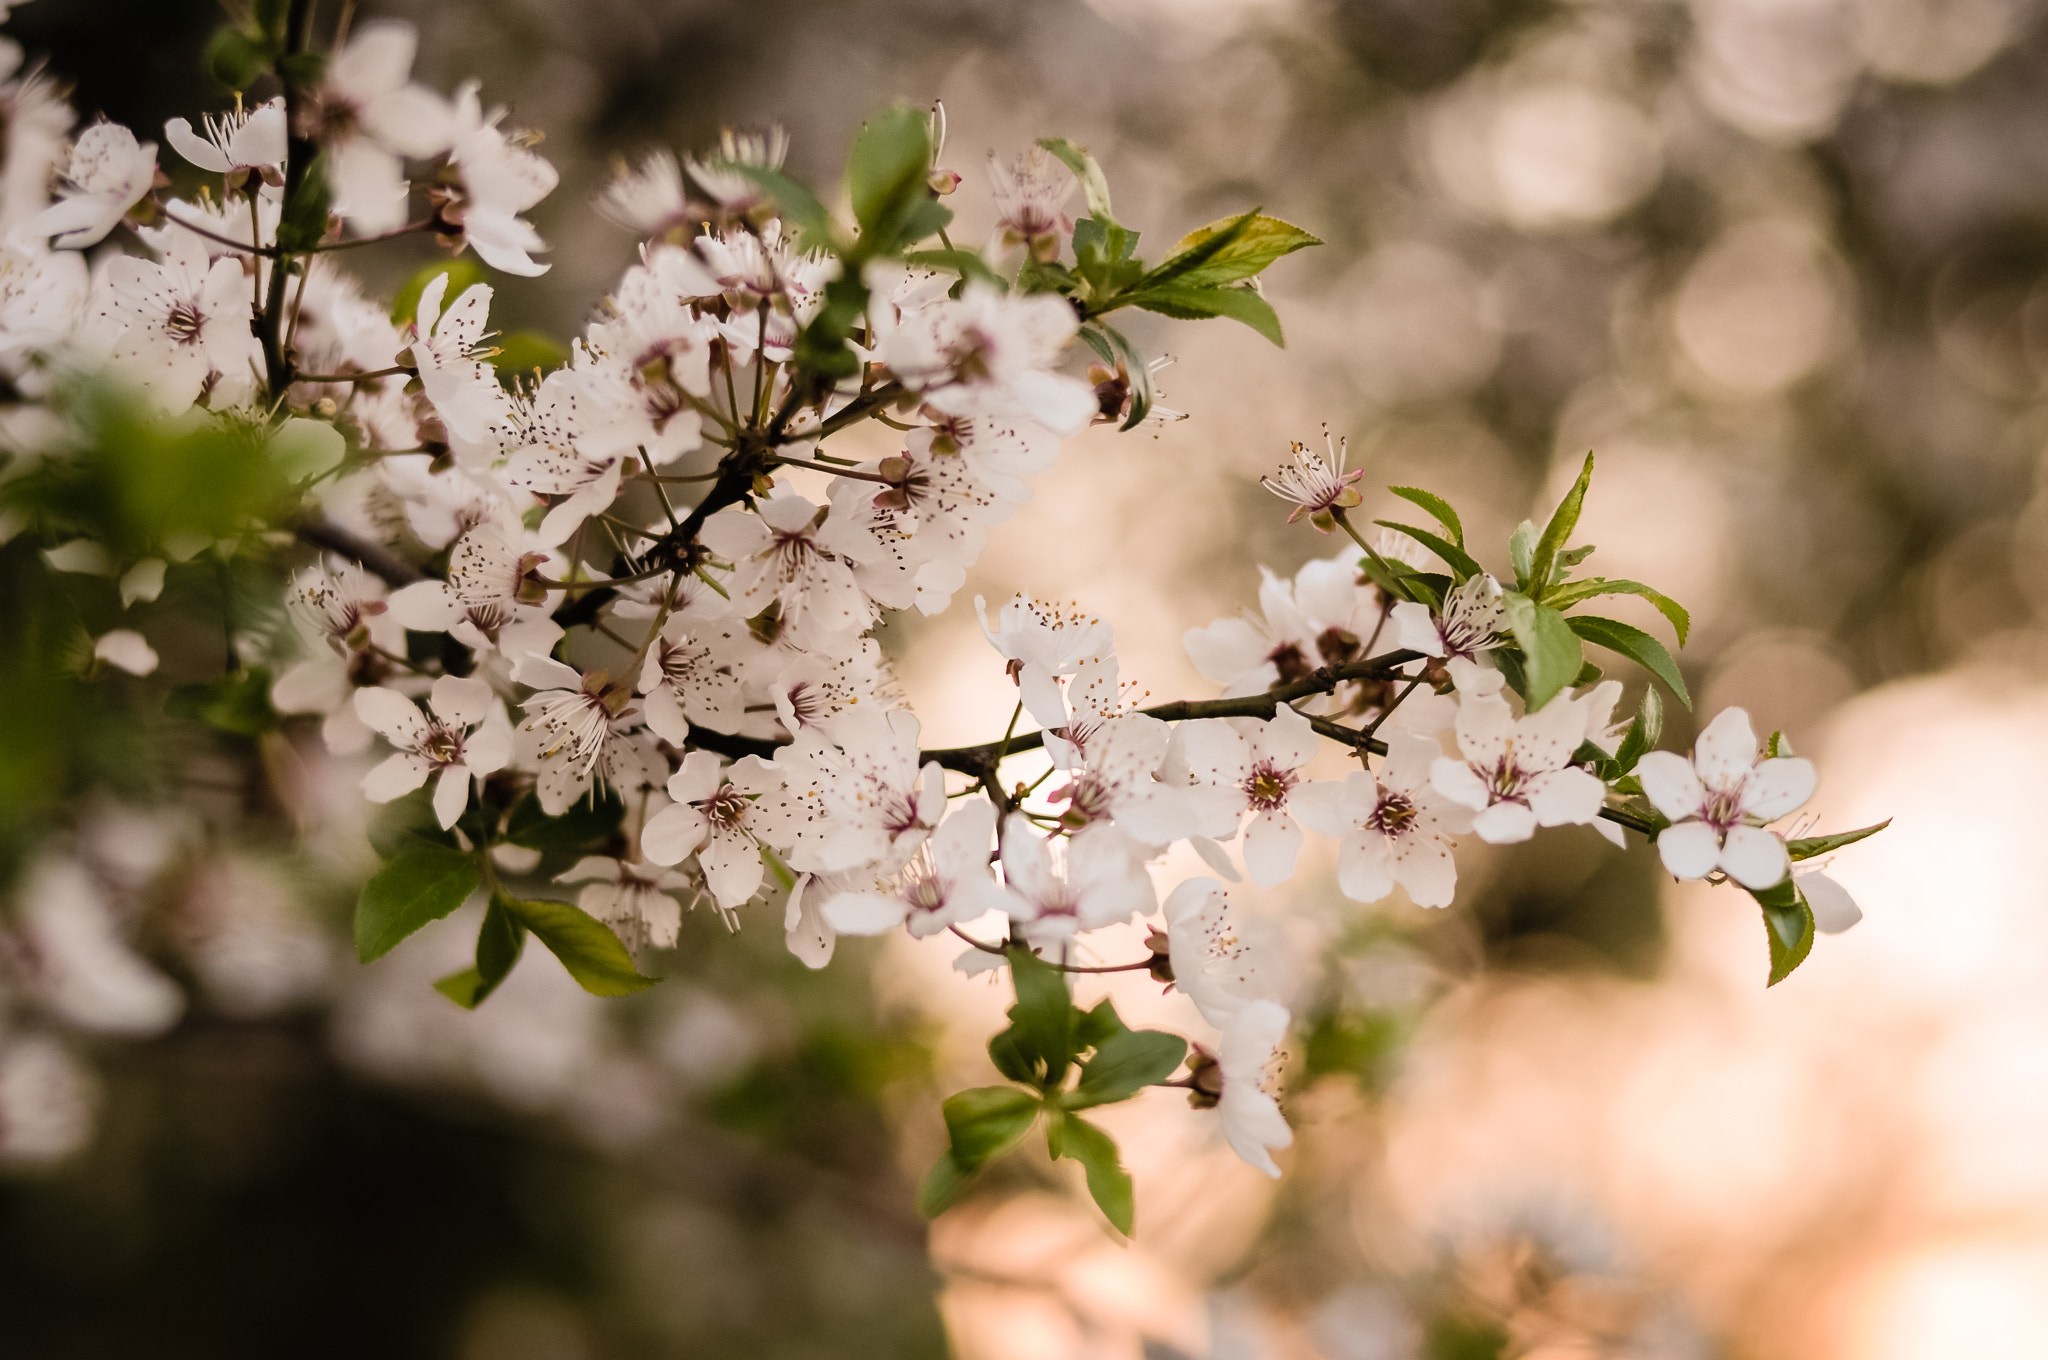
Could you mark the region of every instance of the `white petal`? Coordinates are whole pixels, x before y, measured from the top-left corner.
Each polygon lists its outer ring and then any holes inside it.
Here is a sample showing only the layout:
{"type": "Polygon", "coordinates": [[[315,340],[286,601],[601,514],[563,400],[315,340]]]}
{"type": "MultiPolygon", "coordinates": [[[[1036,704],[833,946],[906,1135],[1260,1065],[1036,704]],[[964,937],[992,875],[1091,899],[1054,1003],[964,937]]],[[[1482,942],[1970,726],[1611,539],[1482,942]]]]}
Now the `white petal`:
{"type": "Polygon", "coordinates": [[[1647,797],[1661,814],[1673,821],[1698,815],[1706,799],[1705,790],[1691,762],[1673,752],[1653,751],[1642,755],[1635,771],[1647,797]]]}
{"type": "Polygon", "coordinates": [[[1718,836],[1711,827],[1702,822],[1688,821],[1668,828],[1660,833],[1657,842],[1660,856],[1667,870],[1679,879],[1700,879],[1713,870],[1721,852],[1718,836]]]}
{"type": "Polygon", "coordinates": [[[1385,837],[1375,832],[1363,831],[1345,839],[1340,845],[1338,875],[1339,889],[1353,901],[1370,904],[1381,900],[1390,894],[1395,884],[1391,868],[1389,848],[1385,837]]]}
{"type": "Polygon", "coordinates": [[[121,577],[119,587],[123,608],[128,607],[139,601],[146,602],[154,601],[160,596],[165,578],[166,564],[161,558],[147,558],[140,561],[121,577]]]}
{"type": "Polygon", "coordinates": [[[1490,801],[1490,791],[1484,781],[1463,761],[1439,757],[1432,763],[1430,779],[1432,787],[1441,795],[1452,802],[1476,811],[1486,809],[1490,801]]]}
{"type": "Polygon", "coordinates": [[[467,726],[480,723],[490,711],[493,694],[489,684],[476,676],[464,677],[444,675],[436,680],[430,690],[429,705],[446,724],[467,726]]]}
{"type": "Polygon", "coordinates": [[[437,780],[432,800],[437,817],[443,829],[451,828],[460,817],[468,805],[472,776],[466,767],[450,766],[442,771],[437,780]]]}
{"type": "Polygon", "coordinates": [[[876,892],[841,892],[826,900],[821,910],[826,923],[841,934],[867,936],[879,934],[901,925],[909,913],[909,905],[903,898],[876,892]]]}
{"type": "Polygon", "coordinates": [[[678,802],[650,818],[642,832],[642,854],[649,862],[663,866],[679,863],[702,844],[709,830],[708,820],[695,808],[678,802]]]}
{"type": "Polygon", "coordinates": [[[1790,860],[1783,842],[1770,832],[1755,827],[1739,826],[1727,831],[1717,865],[1743,886],[1760,890],[1772,887],[1782,882],[1790,871],[1790,860]]]}
{"type": "Polygon", "coordinates": [[[1444,653],[1441,635],[1427,606],[1413,601],[1396,604],[1391,611],[1391,618],[1396,626],[1396,646],[1432,657],[1442,657],[1444,653]]]}
{"type": "Polygon", "coordinates": [[[423,786],[432,770],[431,764],[422,757],[406,752],[399,752],[389,757],[366,774],[361,785],[365,797],[370,801],[380,803],[392,801],[423,786]]]}
{"type": "Polygon", "coordinates": [[[1846,889],[1826,874],[1817,871],[1800,875],[1796,883],[1813,913],[1817,932],[1833,935],[1846,931],[1862,919],[1863,913],[1846,889]]]}
{"type": "Polygon", "coordinates": [[[1812,795],[1818,779],[1812,762],[1802,758],[1784,757],[1765,760],[1749,773],[1742,790],[1742,805],[1745,813],[1764,821],[1776,820],[1804,804],[1812,795]]]}
{"type": "Polygon", "coordinates": [[[1456,874],[1455,859],[1448,845],[1434,837],[1411,832],[1394,850],[1392,867],[1395,878],[1408,893],[1415,905],[1427,908],[1449,907],[1455,896],[1456,874]]]}
{"type": "Polygon", "coordinates": [[[355,690],[354,708],[363,722],[401,748],[415,748],[425,735],[428,725],[424,716],[412,700],[394,691],[378,686],[368,686],[355,690]]]}
{"type": "Polygon", "coordinates": [[[765,873],[765,866],[753,841],[743,833],[712,835],[698,850],[698,862],[704,873],[707,886],[721,908],[730,911],[746,904],[757,893],[765,873]]]}
{"type": "Polygon", "coordinates": [[[101,636],[94,645],[94,657],[136,676],[146,676],[154,672],[158,664],[158,656],[141,634],[132,630],[121,629],[111,631],[101,636]]]}
{"type": "Polygon", "coordinates": [[[1596,819],[1604,797],[1604,786],[1596,776],[1578,767],[1547,771],[1534,777],[1528,782],[1526,796],[1528,803],[1542,825],[1549,826],[1586,824],[1596,819]]]}
{"type": "Polygon", "coordinates": [[[1473,832],[1489,843],[1496,844],[1516,843],[1529,840],[1537,826],[1537,819],[1533,811],[1520,803],[1502,802],[1487,808],[1474,818],[1473,832]]]}
{"type": "Polygon", "coordinates": [[[232,168],[227,156],[211,143],[197,136],[192,130],[190,122],[184,118],[173,118],[165,124],[166,139],[174,150],[187,161],[203,169],[216,173],[224,173],[232,168]]]}
{"type": "Polygon", "coordinates": [[[1254,815],[1244,834],[1243,855],[1248,873],[1260,887],[1275,888],[1292,876],[1303,840],[1303,833],[1292,817],[1281,811],[1267,810],[1254,815]]]}
{"type": "Polygon", "coordinates": [[[1735,707],[1723,711],[1700,733],[1695,745],[1694,762],[1700,778],[1709,787],[1731,789],[1738,787],[1756,761],[1757,743],[1749,716],[1743,708],[1735,707]]]}

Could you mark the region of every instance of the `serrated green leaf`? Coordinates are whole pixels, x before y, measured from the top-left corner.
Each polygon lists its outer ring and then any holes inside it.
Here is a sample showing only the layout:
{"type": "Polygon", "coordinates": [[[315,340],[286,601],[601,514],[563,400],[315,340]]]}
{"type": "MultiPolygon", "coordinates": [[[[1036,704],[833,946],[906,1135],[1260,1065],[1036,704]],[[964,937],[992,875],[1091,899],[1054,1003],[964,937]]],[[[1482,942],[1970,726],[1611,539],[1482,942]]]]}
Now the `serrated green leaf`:
{"type": "Polygon", "coordinates": [[[1017,1001],[1008,1012],[1017,1050],[1039,1075],[1027,1079],[1047,1090],[1056,1089],[1074,1055],[1073,1033],[1075,1013],[1062,973],[1020,945],[1007,949],[1017,1001]]]}
{"type": "Polygon", "coordinates": [[[765,191],[774,201],[776,216],[797,230],[795,245],[802,250],[836,250],[838,245],[838,226],[824,206],[810,189],[779,171],[764,166],[734,163],[724,167],[765,191]]]}
{"type": "Polygon", "coordinates": [[[354,937],[359,959],[366,963],[380,957],[412,933],[458,908],[481,883],[481,870],[473,854],[416,840],[372,876],[361,889],[354,919],[354,937]]]}
{"type": "Polygon", "coordinates": [[[1452,542],[1462,550],[1465,546],[1462,523],[1454,508],[1441,497],[1420,488],[1408,487],[1389,487],[1390,493],[1407,500],[1424,509],[1448,531],[1452,542]]]}
{"type": "Polygon", "coordinates": [[[1533,580],[1532,571],[1535,548],[1540,535],[1532,520],[1523,520],[1511,536],[1509,546],[1511,566],[1516,576],[1517,588],[1528,594],[1533,580]]]}
{"type": "Polygon", "coordinates": [[[1285,348],[1284,335],[1278,315],[1260,294],[1246,286],[1229,286],[1217,288],[1196,288],[1170,284],[1130,296],[1127,301],[1145,310],[1184,320],[1229,317],[1249,326],[1277,346],[1285,348]]]}
{"type": "Polygon", "coordinates": [[[1583,600],[1603,595],[1622,594],[1635,595],[1649,600],[1673,625],[1680,647],[1686,644],[1689,632],[1689,612],[1669,597],[1642,583],[1630,580],[1594,577],[1578,581],[1562,582],[1545,595],[1546,602],[1562,610],[1583,600]]]}
{"type": "Polygon", "coordinates": [[[1077,1087],[1062,1100],[1067,1109],[1079,1109],[1126,1100],[1143,1087],[1167,1080],[1186,1057],[1186,1040],[1163,1031],[1122,1029],[1099,1042],[1092,1057],[1082,1064],[1077,1087]]]}
{"type": "Polygon", "coordinates": [[[1526,592],[1534,599],[1543,600],[1551,584],[1551,578],[1558,568],[1558,559],[1567,547],[1570,536],[1577,526],[1594,467],[1594,454],[1589,452],[1572,487],[1554,511],[1534,549],[1530,570],[1530,584],[1526,592]]]}
{"type": "Polygon", "coordinates": [[[1105,222],[1114,222],[1109,188],[1100,166],[1086,150],[1063,138],[1040,138],[1037,144],[1055,156],[1073,172],[1081,184],[1090,215],[1105,222]]]}
{"type": "Polygon", "coordinates": [[[1122,1166],[1116,1144],[1106,1132],[1075,1115],[1066,1114],[1059,1117],[1056,1156],[1070,1158],[1082,1164],[1090,1193],[1110,1223],[1127,1238],[1134,1231],[1134,1190],[1132,1178],[1122,1166]]]}
{"type": "Polygon", "coordinates": [[[972,1178],[972,1173],[960,1167],[949,1150],[943,1152],[921,1180],[917,1189],[915,1203],[916,1212],[925,1219],[934,1219],[958,1202],[972,1178]]]}
{"type": "Polygon", "coordinates": [[[625,814],[625,806],[614,792],[594,790],[555,817],[545,813],[536,797],[526,797],[514,809],[507,824],[504,840],[524,848],[545,851],[588,851],[596,854],[616,832],[625,814]]]}
{"type": "Polygon", "coordinates": [[[949,1135],[951,1156],[958,1167],[970,1173],[1015,1146],[1028,1132],[1042,1106],[1039,1096],[1013,1086],[984,1086],[959,1092],[945,1099],[942,1109],[949,1135]]]}
{"type": "Polygon", "coordinates": [[[1130,1032],[1117,1013],[1111,999],[1105,998],[1087,1012],[1078,1012],[1074,1022],[1074,1045],[1077,1053],[1093,1050],[1117,1035],[1130,1032]]]}
{"type": "Polygon", "coordinates": [[[1534,603],[1519,592],[1503,592],[1509,626],[1523,655],[1523,694],[1530,712],[1536,711],[1576,680],[1584,660],[1580,639],[1564,616],[1548,606],[1534,603]]]}
{"type": "Polygon", "coordinates": [[[1810,954],[1815,935],[1815,921],[1810,907],[1793,879],[1789,876],[1779,884],[1767,890],[1747,890],[1759,903],[1766,923],[1770,954],[1770,972],[1767,986],[1774,986],[1796,969],[1810,954]]]}
{"type": "Polygon", "coordinates": [[[1374,524],[1392,529],[1409,537],[1426,547],[1454,569],[1460,584],[1474,576],[1483,574],[1482,568],[1460,547],[1431,532],[1390,520],[1379,519],[1374,524]]]}
{"type": "Polygon", "coordinates": [[[1203,238],[1191,246],[1185,241],[1167,259],[1144,275],[1133,287],[1134,292],[1176,283],[1195,288],[1219,286],[1230,279],[1193,279],[1194,274],[1231,249],[1258,218],[1257,209],[1203,228],[1203,238]]]}
{"type": "Polygon", "coordinates": [[[570,903],[551,900],[519,900],[504,896],[505,909],[551,951],[580,986],[596,996],[622,996],[653,986],[660,980],[638,974],[629,952],[611,928],[570,903]]]}
{"type": "Polygon", "coordinates": [[[1668,686],[1688,709],[1692,702],[1682,676],[1668,650],[1652,635],[1625,623],[1596,616],[1572,615],[1567,618],[1568,625],[1580,638],[1619,653],[1640,664],[1668,686]]]}
{"type": "Polygon", "coordinates": [[[1188,285],[1213,286],[1235,283],[1255,276],[1282,257],[1299,250],[1322,244],[1318,238],[1283,220],[1254,211],[1239,217],[1225,217],[1192,232],[1177,243],[1172,254],[1154,272],[1188,285]],[[1179,261],[1193,261],[1176,270],[1179,261]]]}
{"type": "Polygon", "coordinates": [[[1850,831],[1828,835],[1795,839],[1786,843],[1788,855],[1794,861],[1809,859],[1832,852],[1885,830],[1892,823],[1889,818],[1882,822],[1850,831]]]}
{"type": "MultiPolygon", "coordinates": [[[[1615,754],[1614,762],[1618,770],[1624,774],[1632,771],[1652,744],[1643,715],[1639,712],[1632,720],[1615,754]]],[[[1649,693],[1656,692],[1652,688],[1649,693]]]]}

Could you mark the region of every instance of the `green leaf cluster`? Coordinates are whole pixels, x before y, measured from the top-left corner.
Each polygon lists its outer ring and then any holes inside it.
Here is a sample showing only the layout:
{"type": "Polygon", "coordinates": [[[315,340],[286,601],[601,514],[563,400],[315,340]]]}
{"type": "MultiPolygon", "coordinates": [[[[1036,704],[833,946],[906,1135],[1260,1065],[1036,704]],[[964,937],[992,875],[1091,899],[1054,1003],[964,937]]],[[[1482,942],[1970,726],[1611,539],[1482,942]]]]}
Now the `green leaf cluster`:
{"type": "Polygon", "coordinates": [[[1128,1029],[1107,999],[1085,1012],[1073,1004],[1060,971],[1020,946],[1008,951],[1018,1001],[1009,1009],[1010,1026],[991,1039],[988,1052],[997,1070],[1014,1084],[980,1087],[957,1093],[943,1103],[950,1144],[920,1184],[917,1208],[929,1218],[945,1211],[964,1195],[974,1175],[991,1161],[1015,1148],[1043,1116],[1049,1156],[1081,1163],[1090,1193],[1111,1224],[1128,1237],[1135,1227],[1132,1182],[1109,1135],[1078,1112],[1128,1099],[1146,1086],[1165,1082],[1180,1065],[1188,1047],[1182,1038],[1160,1031],[1128,1029]]]}

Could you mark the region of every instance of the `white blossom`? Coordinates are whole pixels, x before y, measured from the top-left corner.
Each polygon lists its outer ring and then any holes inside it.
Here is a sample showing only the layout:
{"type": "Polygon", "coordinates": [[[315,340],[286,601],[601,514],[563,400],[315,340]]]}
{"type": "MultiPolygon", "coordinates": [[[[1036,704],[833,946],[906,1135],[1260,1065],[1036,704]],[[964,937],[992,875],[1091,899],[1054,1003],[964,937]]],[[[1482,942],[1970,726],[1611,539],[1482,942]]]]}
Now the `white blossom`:
{"type": "Polygon", "coordinates": [[[1248,1001],[1269,996],[1272,981],[1259,966],[1259,952],[1239,935],[1225,886],[1211,878],[1198,878],[1183,882],[1167,895],[1161,909],[1166,922],[1167,953],[1175,989],[1190,997],[1207,1022],[1220,1027],[1248,1001]]]}
{"type": "Polygon", "coordinates": [[[620,745],[612,739],[639,719],[625,685],[617,684],[602,670],[583,673],[547,657],[529,654],[520,659],[514,677],[539,689],[523,703],[528,716],[518,731],[525,744],[521,758],[537,766],[536,792],[542,809],[551,816],[560,814],[587,792],[599,776],[611,777],[612,767],[601,762],[620,745]]]}
{"type": "Polygon", "coordinates": [[[1658,847],[1665,867],[1678,878],[1700,878],[1719,870],[1748,888],[1767,889],[1783,881],[1791,866],[1783,841],[1762,826],[1799,808],[1812,794],[1817,780],[1813,765],[1803,758],[1785,757],[1758,760],[1757,741],[1747,713],[1741,707],[1724,710],[1699,735],[1691,761],[1673,752],[1646,752],[1635,772],[1649,801],[1674,824],[1657,834],[1658,847]]]}
{"type": "Polygon", "coordinates": [[[990,911],[1005,909],[1007,900],[990,873],[989,854],[995,831],[995,811],[984,798],[968,799],[948,816],[897,872],[869,890],[844,889],[823,900],[823,919],[840,934],[873,935],[903,924],[919,939],[973,920],[990,911]]]}
{"type": "Polygon", "coordinates": [[[323,82],[311,101],[308,130],[328,154],[335,211],[364,233],[393,230],[405,222],[407,195],[403,158],[436,156],[450,149],[454,133],[452,109],[442,96],[410,81],[417,40],[413,27],[400,22],[373,22],[358,27],[346,45],[327,64],[323,82]]]}
{"type": "Polygon", "coordinates": [[[1027,940],[1040,947],[1061,944],[1079,933],[1130,920],[1134,914],[1151,910],[1156,899],[1148,876],[1113,829],[1090,829],[1065,840],[1060,857],[1023,815],[1012,813],[1004,829],[1001,850],[1007,911],[1027,940]]]}
{"type": "Polygon", "coordinates": [[[177,233],[159,262],[123,254],[107,265],[104,305],[99,315],[112,334],[110,356],[117,369],[137,382],[166,411],[182,410],[212,389],[216,406],[233,404],[253,390],[260,350],[249,326],[249,283],[238,260],[229,256],[209,262],[203,243],[189,233],[177,233]]]}
{"type": "Polygon", "coordinates": [[[1394,604],[1390,618],[1397,628],[1397,645],[1426,656],[1468,661],[1500,644],[1508,623],[1500,585],[1488,574],[1475,575],[1451,592],[1440,613],[1434,613],[1425,605],[1410,600],[1394,604]]]}
{"type": "Polygon", "coordinates": [[[1461,698],[1455,729],[1462,758],[1436,758],[1431,771],[1432,786],[1445,798],[1476,813],[1472,830],[1492,844],[1526,841],[1537,827],[1588,823],[1599,814],[1605,789],[1597,777],[1571,763],[1586,734],[1587,711],[1567,695],[1558,696],[1540,710],[1517,719],[1501,694],[1467,694],[1461,698]]]}
{"type": "Polygon", "coordinates": [[[691,880],[686,875],[658,866],[604,856],[586,856],[556,878],[557,882],[586,884],[578,893],[577,906],[586,913],[617,928],[625,937],[643,939],[658,948],[673,947],[679,935],[682,906],[673,894],[692,888],[691,880]]]}
{"type": "Polygon", "coordinates": [[[760,854],[761,843],[786,843],[795,826],[783,779],[775,769],[753,755],[725,767],[718,755],[702,750],[689,753],[666,787],[673,804],[650,818],[642,833],[642,852],[651,863],[673,866],[694,853],[707,885],[720,910],[729,914],[750,900],[759,889],[766,870],[760,854]]]}
{"type": "Polygon", "coordinates": [[[159,656],[140,633],[129,629],[116,629],[99,636],[94,642],[93,653],[95,658],[135,676],[146,676],[155,672],[159,662],[159,656]]]}
{"type": "Polygon", "coordinates": [[[453,105],[448,162],[460,176],[460,198],[442,207],[443,218],[460,224],[464,242],[493,267],[511,274],[533,277],[545,273],[551,266],[533,261],[530,253],[547,249],[545,243],[530,223],[520,216],[552,191],[560,179],[553,165],[498,127],[505,110],[482,111],[478,83],[470,80],[459,88],[453,105]]]}
{"type": "Polygon", "coordinates": [[[1084,381],[1054,371],[1065,346],[1079,329],[1073,308],[1058,297],[1003,294],[979,281],[970,283],[959,299],[944,298],[910,315],[880,342],[878,356],[908,389],[920,393],[930,407],[947,415],[1030,420],[1060,435],[1076,433],[1092,419],[1098,407],[1093,389],[1084,381]]]}
{"type": "Polygon", "coordinates": [[[76,139],[58,185],[59,201],[44,210],[28,226],[29,233],[54,238],[58,247],[80,249],[99,243],[152,188],[157,172],[155,143],[137,141],[132,132],[117,124],[102,122],[90,127],[76,139]]]}
{"type": "Polygon", "coordinates": [[[1339,839],[1338,885],[1348,898],[1363,903],[1378,902],[1398,884],[1419,907],[1449,907],[1455,893],[1456,871],[1451,839],[1472,829],[1473,811],[1446,798],[1431,781],[1432,767],[1443,751],[1432,738],[1397,732],[1388,738],[1389,753],[1379,772],[1354,771],[1343,781],[1310,785],[1296,799],[1300,819],[1314,831],[1339,839]]]}
{"type": "Polygon", "coordinates": [[[1175,734],[1180,768],[1198,791],[1203,813],[1217,818],[1202,828],[1202,834],[1224,840],[1236,835],[1245,814],[1243,853],[1247,871],[1261,887],[1274,887],[1292,877],[1304,836],[1290,809],[1291,797],[1304,783],[1298,770],[1317,754],[1320,744],[1309,719],[1280,703],[1271,721],[1207,719],[1183,723],[1175,734]]]}
{"type": "Polygon", "coordinates": [[[392,802],[435,778],[432,802],[441,827],[451,828],[468,805],[472,784],[504,767],[512,756],[512,731],[503,703],[481,679],[443,675],[434,681],[428,700],[429,717],[412,699],[387,688],[367,687],[356,690],[353,703],[362,722],[384,735],[397,751],[365,776],[361,784],[366,798],[375,803],[392,802]]]}
{"type": "Polygon", "coordinates": [[[1291,1017],[1287,1009],[1274,1000],[1256,999],[1242,1005],[1223,1023],[1218,1055],[1222,1084],[1217,1110],[1227,1142],[1243,1161],[1277,1179],[1280,1173],[1269,1150],[1290,1146],[1294,1137],[1272,1094],[1273,1072],[1280,1043],[1284,1041],[1291,1017]]]}
{"type": "Polygon", "coordinates": [[[1289,524],[1307,514],[1318,531],[1328,532],[1326,517],[1336,510],[1347,509],[1363,502],[1355,484],[1363,477],[1363,469],[1345,470],[1348,442],[1331,440],[1326,434],[1327,456],[1298,441],[1291,444],[1292,466],[1283,465],[1272,474],[1261,478],[1261,485],[1272,494],[1296,506],[1289,516],[1289,524]]]}
{"type": "Polygon", "coordinates": [[[1020,594],[999,610],[995,625],[991,627],[983,597],[976,596],[976,611],[989,643],[1008,661],[1026,711],[1045,728],[1063,727],[1068,715],[1057,677],[1074,674],[1085,660],[1108,656],[1114,648],[1113,629],[1098,617],[1081,613],[1077,605],[1050,604],[1020,594]]]}
{"type": "Polygon", "coordinates": [[[1214,621],[1209,627],[1189,629],[1182,639],[1189,658],[1203,675],[1223,686],[1225,696],[1249,695],[1306,678],[1319,667],[1357,660],[1378,622],[1381,607],[1377,590],[1360,580],[1355,551],[1305,564],[1291,581],[1261,567],[1260,612],[1214,621]]]}
{"type": "Polygon", "coordinates": [[[188,119],[172,118],[165,126],[166,141],[186,160],[202,169],[225,175],[269,171],[275,176],[287,155],[287,130],[284,101],[281,96],[251,108],[203,118],[203,137],[195,133],[188,119]]]}

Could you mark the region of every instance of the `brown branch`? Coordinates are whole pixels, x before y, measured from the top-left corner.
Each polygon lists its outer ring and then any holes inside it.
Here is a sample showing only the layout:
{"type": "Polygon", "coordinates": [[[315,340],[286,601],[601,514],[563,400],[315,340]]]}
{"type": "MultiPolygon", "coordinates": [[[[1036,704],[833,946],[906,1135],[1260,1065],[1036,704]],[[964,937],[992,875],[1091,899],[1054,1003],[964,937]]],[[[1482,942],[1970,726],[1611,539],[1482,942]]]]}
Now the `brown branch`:
{"type": "Polygon", "coordinates": [[[361,538],[350,531],[324,518],[302,522],[294,527],[295,535],[300,541],[350,558],[393,586],[409,585],[429,578],[425,573],[380,545],[361,538]]]}

